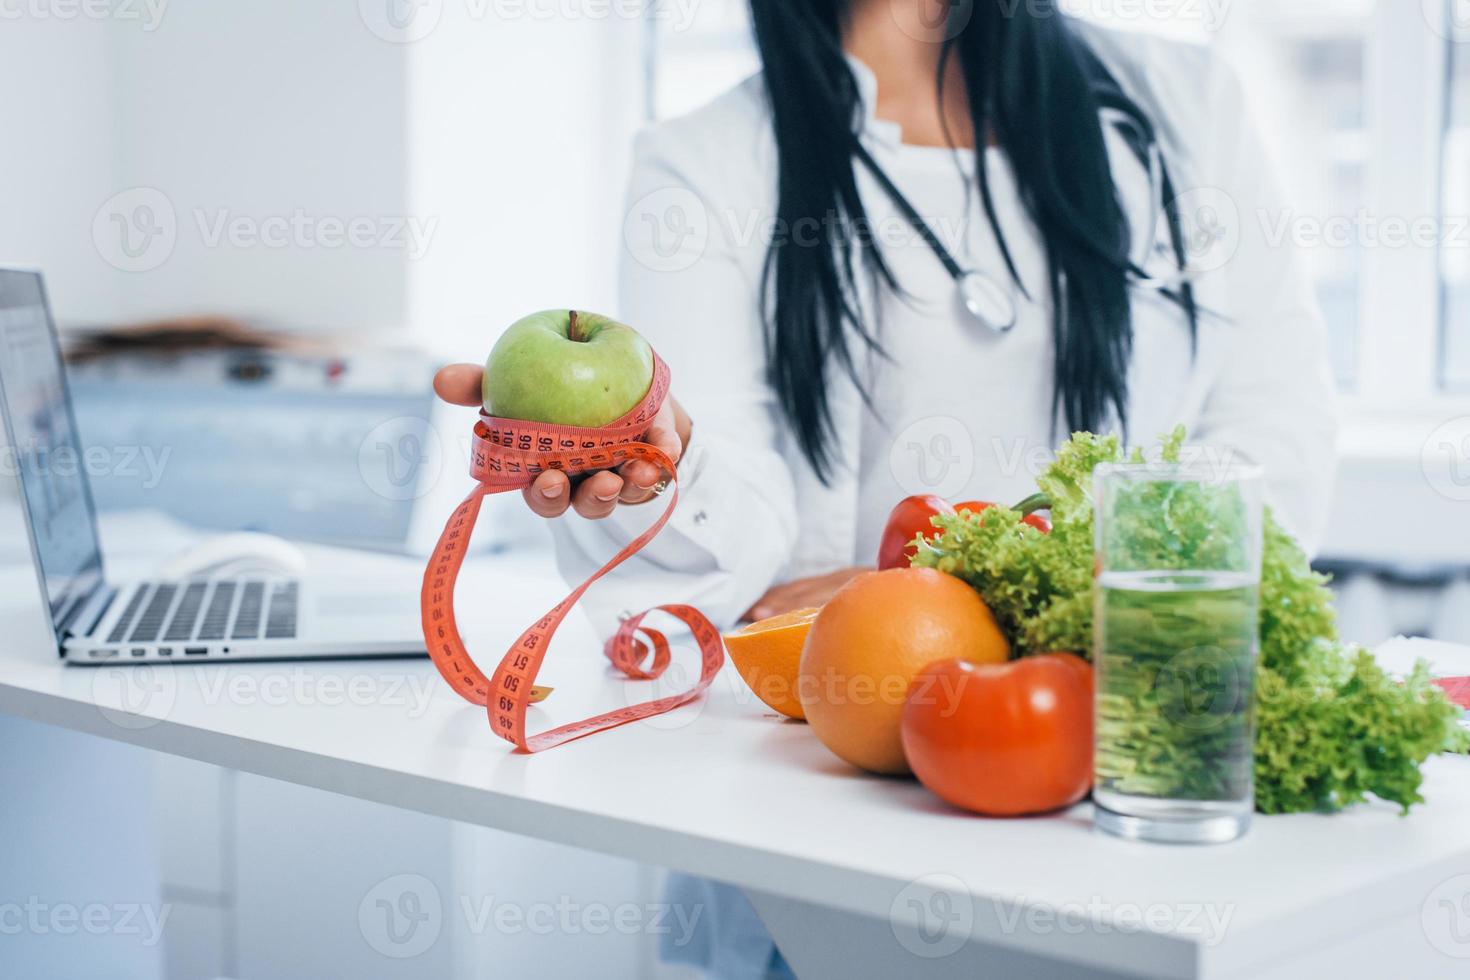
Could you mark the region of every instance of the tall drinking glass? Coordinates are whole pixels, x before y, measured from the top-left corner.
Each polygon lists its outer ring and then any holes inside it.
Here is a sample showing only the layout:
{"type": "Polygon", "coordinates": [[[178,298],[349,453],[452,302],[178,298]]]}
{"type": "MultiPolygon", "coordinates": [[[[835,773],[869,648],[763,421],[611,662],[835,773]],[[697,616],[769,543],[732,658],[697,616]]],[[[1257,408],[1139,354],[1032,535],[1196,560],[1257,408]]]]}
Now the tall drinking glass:
{"type": "Polygon", "coordinates": [[[1249,827],[1253,806],[1254,685],[1257,653],[1262,532],[1261,475],[1257,467],[1203,461],[1187,464],[1103,465],[1094,475],[1096,559],[1094,657],[1096,676],[1095,825],[1123,837],[1178,843],[1221,843],[1241,836],[1249,827]]]}

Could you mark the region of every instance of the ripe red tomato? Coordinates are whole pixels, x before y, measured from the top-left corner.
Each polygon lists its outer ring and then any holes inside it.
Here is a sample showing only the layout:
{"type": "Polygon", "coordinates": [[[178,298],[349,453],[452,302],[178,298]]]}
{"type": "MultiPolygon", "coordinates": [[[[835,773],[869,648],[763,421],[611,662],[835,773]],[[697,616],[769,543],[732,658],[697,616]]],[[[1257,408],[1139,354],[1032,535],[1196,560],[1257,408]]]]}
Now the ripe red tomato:
{"type": "MultiPolygon", "coordinates": [[[[1049,521],[1038,514],[1033,513],[1024,515],[1021,519],[1023,523],[1030,525],[1043,533],[1049,533],[1051,529],[1049,521]]],[[[968,501],[954,505],[955,511],[970,511],[977,514],[996,505],[992,502],[982,501],[968,501]]]]}
{"type": "Polygon", "coordinates": [[[897,504],[891,512],[881,538],[877,562],[878,570],[908,567],[916,551],[910,544],[917,534],[923,533],[927,539],[938,533],[929,520],[937,514],[952,514],[956,511],[947,501],[935,495],[916,495],[905,498],[897,504]]]}
{"type": "Polygon", "coordinates": [[[931,664],[913,678],[902,715],[901,737],[907,760],[916,776],[929,789],[953,805],[991,816],[1016,816],[1054,810],[1079,801],[1090,791],[1093,771],[1093,681],[1091,665],[1071,653],[1030,656],[1002,664],[977,664],[956,658],[931,664]]]}

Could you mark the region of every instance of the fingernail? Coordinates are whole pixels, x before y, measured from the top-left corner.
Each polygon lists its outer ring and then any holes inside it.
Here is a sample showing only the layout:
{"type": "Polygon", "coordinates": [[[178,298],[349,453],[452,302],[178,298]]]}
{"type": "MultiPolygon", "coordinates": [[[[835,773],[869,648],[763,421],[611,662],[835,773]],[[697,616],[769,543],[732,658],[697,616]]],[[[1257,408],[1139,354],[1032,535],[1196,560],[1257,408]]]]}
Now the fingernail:
{"type": "Polygon", "coordinates": [[[600,501],[607,502],[617,499],[619,493],[615,491],[608,495],[595,494],[594,496],[600,501]]]}
{"type": "Polygon", "coordinates": [[[555,498],[559,496],[561,491],[559,485],[550,485],[542,488],[541,492],[545,498],[555,498]]]}
{"type": "Polygon", "coordinates": [[[751,610],[750,615],[752,621],[757,621],[769,617],[771,611],[766,607],[756,607],[751,610]]]}

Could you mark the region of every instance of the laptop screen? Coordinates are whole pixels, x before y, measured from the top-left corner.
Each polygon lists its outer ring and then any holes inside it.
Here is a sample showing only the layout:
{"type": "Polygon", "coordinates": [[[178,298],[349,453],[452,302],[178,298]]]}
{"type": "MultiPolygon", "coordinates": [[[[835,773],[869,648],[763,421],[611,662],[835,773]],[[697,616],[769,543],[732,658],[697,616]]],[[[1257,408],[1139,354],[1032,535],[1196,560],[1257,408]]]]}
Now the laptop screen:
{"type": "Polygon", "coordinates": [[[102,580],[102,559],[85,464],[64,377],[59,348],[40,274],[0,269],[0,395],[9,447],[1,463],[9,474],[18,473],[36,556],[54,627],[59,637],[83,601],[102,580]]]}

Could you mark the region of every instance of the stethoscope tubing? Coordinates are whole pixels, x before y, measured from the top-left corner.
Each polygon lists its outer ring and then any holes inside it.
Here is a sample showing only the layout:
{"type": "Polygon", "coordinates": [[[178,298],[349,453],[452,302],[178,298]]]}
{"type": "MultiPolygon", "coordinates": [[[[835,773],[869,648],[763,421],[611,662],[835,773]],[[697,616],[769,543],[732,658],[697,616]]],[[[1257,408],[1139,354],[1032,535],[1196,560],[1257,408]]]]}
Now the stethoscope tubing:
{"type": "MultiPolygon", "coordinates": [[[[870,174],[904,219],[921,238],[949,274],[960,293],[963,304],[973,317],[995,333],[1007,333],[1017,320],[1016,283],[1003,284],[989,273],[963,267],[856,136],[853,141],[853,156],[870,174]]],[[[1187,266],[1166,277],[1148,275],[1145,270],[1158,245],[1159,226],[1165,210],[1166,176],[1161,152],[1156,142],[1149,141],[1146,161],[1149,183],[1149,205],[1148,238],[1143,254],[1144,262],[1130,263],[1133,273],[1131,284],[1139,288],[1167,292],[1191,283],[1197,276],[1187,266]]],[[[1100,114],[1111,118],[1111,124],[1121,132],[1140,130],[1137,121],[1117,108],[1105,107],[1100,114]]]]}

